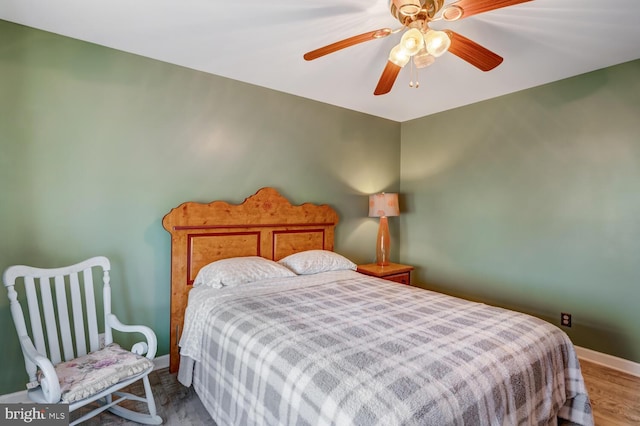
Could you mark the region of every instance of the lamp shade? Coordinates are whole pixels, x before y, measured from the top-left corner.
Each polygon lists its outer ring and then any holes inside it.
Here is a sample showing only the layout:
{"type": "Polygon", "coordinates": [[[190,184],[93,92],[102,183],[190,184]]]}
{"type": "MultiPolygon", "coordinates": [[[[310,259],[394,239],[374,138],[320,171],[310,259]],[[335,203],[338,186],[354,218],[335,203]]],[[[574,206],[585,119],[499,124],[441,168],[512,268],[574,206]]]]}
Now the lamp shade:
{"type": "Polygon", "coordinates": [[[431,65],[435,62],[435,57],[427,52],[426,48],[422,48],[413,58],[414,63],[417,68],[424,68],[431,65]]]}
{"type": "Polygon", "coordinates": [[[410,60],[410,56],[408,52],[403,48],[401,44],[398,44],[390,51],[389,60],[394,64],[400,67],[404,67],[410,60]]]}
{"type": "Polygon", "coordinates": [[[417,28],[413,28],[409,30],[402,36],[400,44],[405,52],[406,51],[408,55],[412,56],[419,52],[423,48],[424,44],[424,39],[422,33],[417,28]]]}
{"type": "Polygon", "coordinates": [[[378,217],[399,216],[399,212],[398,193],[377,193],[369,196],[369,217],[378,217]]]}
{"type": "Polygon", "coordinates": [[[449,48],[451,44],[451,41],[448,35],[443,31],[430,30],[424,37],[424,41],[426,49],[433,57],[438,57],[445,53],[449,48]]]}

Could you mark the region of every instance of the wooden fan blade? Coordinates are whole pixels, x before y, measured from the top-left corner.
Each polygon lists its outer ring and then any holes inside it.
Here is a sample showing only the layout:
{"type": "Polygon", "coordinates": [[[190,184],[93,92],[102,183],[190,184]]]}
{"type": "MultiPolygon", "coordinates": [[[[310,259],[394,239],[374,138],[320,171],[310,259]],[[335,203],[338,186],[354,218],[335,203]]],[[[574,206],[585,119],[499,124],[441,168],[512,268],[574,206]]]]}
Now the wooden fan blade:
{"type": "Polygon", "coordinates": [[[522,3],[528,2],[534,0],[460,0],[445,7],[443,11],[443,16],[445,20],[457,20],[469,17],[477,14],[486,12],[505,7],[516,5],[522,3]],[[452,19],[448,18],[447,15],[451,15],[452,19]]]}
{"type": "Polygon", "coordinates": [[[473,41],[451,30],[445,30],[451,41],[451,44],[448,51],[485,72],[493,69],[503,62],[503,58],[473,41]]]}
{"type": "Polygon", "coordinates": [[[382,95],[390,92],[401,69],[401,67],[395,64],[390,61],[388,61],[384,69],[377,86],[374,92],[374,95],[382,95]]]}
{"type": "Polygon", "coordinates": [[[361,43],[372,40],[385,37],[391,34],[393,32],[389,27],[380,29],[355,36],[336,42],[309,52],[304,55],[304,60],[310,61],[345,48],[361,43]]]}

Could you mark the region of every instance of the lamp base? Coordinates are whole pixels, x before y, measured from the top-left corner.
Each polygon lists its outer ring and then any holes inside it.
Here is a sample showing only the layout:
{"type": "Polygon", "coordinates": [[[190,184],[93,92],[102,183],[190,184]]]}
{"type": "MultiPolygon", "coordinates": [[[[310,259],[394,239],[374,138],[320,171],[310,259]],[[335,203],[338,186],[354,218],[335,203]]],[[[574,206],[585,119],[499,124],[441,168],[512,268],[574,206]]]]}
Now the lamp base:
{"type": "Polygon", "coordinates": [[[390,252],[390,237],[388,225],[388,221],[386,216],[382,216],[380,219],[379,228],[377,236],[376,257],[376,264],[382,266],[387,266],[390,262],[389,258],[390,252]]]}

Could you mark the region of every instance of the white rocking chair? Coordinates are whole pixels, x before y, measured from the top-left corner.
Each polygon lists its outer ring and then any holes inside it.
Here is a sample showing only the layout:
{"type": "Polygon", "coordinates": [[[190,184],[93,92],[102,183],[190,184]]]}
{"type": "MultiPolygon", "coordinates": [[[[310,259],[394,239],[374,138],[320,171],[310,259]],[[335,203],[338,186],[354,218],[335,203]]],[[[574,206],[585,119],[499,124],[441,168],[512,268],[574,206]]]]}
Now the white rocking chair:
{"type": "Polygon", "coordinates": [[[124,325],[111,313],[110,262],[106,257],[94,257],[74,265],[52,269],[45,269],[21,265],[11,266],[4,272],[3,280],[8,292],[11,312],[25,360],[25,365],[30,382],[27,386],[29,398],[35,403],[68,403],[70,412],[94,402],[98,407],[70,423],[78,424],[106,410],[132,421],[147,424],[161,424],[162,420],[156,413],[156,408],[148,376],[152,369],[157,346],[156,336],[149,327],[124,325]],[[102,270],[104,317],[104,336],[100,335],[94,295],[93,270],[102,270]],[[129,352],[113,343],[112,330],[140,333],[146,338],[146,342],[137,342],[129,352]],[[31,334],[29,335],[15,285],[23,281],[27,301],[31,334]],[[143,380],[146,398],[118,391],[139,379],[143,380]],[[133,411],[117,405],[126,400],[146,402],[149,414],[133,411]],[[70,296],[71,312],[67,307],[70,296]]]}

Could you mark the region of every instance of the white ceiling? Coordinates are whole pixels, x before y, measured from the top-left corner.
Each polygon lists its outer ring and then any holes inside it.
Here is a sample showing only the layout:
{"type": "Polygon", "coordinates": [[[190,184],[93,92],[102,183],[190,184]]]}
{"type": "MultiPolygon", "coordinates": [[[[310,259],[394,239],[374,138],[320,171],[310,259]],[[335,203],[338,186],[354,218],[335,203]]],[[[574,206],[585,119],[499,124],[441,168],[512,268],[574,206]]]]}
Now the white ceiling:
{"type": "Polygon", "coordinates": [[[409,66],[402,70],[390,94],[374,97],[373,92],[387,59],[388,52],[399,40],[400,34],[363,43],[310,62],[302,60],[304,53],[342,39],[383,27],[398,28],[397,22],[389,13],[388,0],[102,0],[0,0],[0,19],[17,23],[155,59],[401,122],[640,58],[640,0],[537,0],[473,16],[457,22],[436,22],[431,27],[437,29],[450,28],[504,57],[504,62],[495,70],[484,73],[451,54],[444,54],[432,66],[419,72],[420,89],[409,88],[410,75],[409,66]]]}

